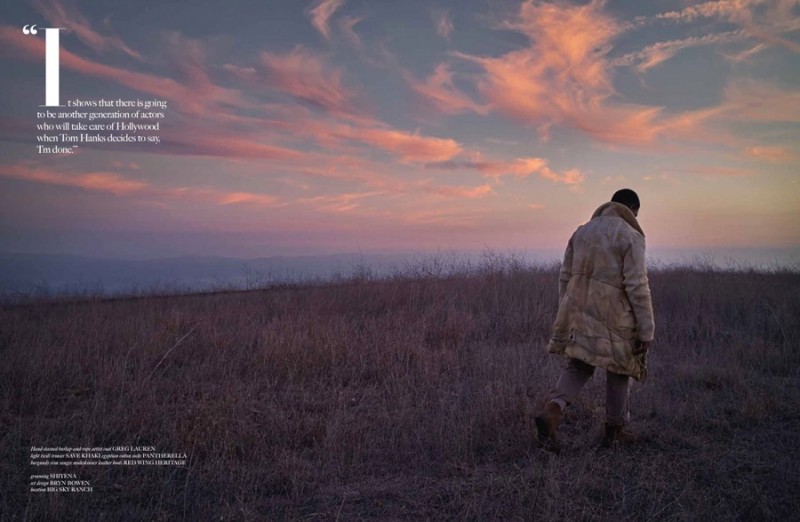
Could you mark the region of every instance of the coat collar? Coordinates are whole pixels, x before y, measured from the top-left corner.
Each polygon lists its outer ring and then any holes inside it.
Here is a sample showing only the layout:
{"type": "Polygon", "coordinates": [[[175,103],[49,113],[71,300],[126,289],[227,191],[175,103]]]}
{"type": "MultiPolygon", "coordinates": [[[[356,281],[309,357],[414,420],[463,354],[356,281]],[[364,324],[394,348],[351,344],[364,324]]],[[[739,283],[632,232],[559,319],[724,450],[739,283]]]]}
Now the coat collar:
{"type": "Polygon", "coordinates": [[[592,219],[601,216],[612,216],[619,217],[623,219],[644,237],[645,235],[632,211],[626,206],[620,203],[614,202],[607,202],[599,207],[592,215],[592,219]]]}

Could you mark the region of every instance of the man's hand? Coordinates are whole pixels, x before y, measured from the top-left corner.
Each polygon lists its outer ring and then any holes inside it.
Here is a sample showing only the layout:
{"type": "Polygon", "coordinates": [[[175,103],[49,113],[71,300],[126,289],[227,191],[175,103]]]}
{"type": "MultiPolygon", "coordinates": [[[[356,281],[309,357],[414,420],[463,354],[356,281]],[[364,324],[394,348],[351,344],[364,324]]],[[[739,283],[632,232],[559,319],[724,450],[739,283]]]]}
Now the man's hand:
{"type": "Polygon", "coordinates": [[[652,342],[648,342],[636,341],[636,344],[633,350],[633,354],[636,355],[640,355],[645,353],[649,350],[651,343],[652,342]]]}

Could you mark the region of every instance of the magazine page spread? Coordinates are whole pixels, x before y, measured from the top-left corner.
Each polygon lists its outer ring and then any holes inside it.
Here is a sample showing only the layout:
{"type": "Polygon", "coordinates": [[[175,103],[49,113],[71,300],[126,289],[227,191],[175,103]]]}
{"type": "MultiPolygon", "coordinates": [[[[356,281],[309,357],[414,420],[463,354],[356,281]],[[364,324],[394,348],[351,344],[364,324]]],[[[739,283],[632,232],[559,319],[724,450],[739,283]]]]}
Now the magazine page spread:
{"type": "Polygon", "coordinates": [[[409,0],[400,2],[359,0],[17,0],[0,5],[0,522],[38,520],[787,520],[797,518],[800,471],[797,464],[800,313],[800,3],[796,0],[409,0]]]}

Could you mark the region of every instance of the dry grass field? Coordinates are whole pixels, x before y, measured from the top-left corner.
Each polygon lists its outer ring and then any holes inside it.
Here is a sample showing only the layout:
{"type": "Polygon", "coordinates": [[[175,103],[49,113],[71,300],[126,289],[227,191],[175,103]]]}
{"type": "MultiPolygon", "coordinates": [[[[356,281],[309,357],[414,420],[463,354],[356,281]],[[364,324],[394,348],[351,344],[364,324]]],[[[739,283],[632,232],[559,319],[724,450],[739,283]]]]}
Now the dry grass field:
{"type": "Polygon", "coordinates": [[[604,415],[604,376],[600,371],[565,416],[561,457],[537,449],[532,442],[532,417],[565,361],[543,352],[557,302],[557,269],[496,260],[479,267],[447,276],[429,267],[376,281],[366,270],[343,282],[214,294],[30,304],[3,308],[0,317],[0,520],[440,520],[796,520],[800,511],[800,345],[800,273],[793,271],[756,272],[674,267],[650,271],[658,336],[649,358],[649,378],[632,389],[632,428],[651,439],[637,448],[604,450],[598,446],[604,415]],[[73,467],[70,471],[93,484],[93,494],[29,493],[29,476],[45,470],[30,467],[30,446],[106,447],[119,445],[152,446],[163,452],[187,452],[187,467],[73,467]]]}

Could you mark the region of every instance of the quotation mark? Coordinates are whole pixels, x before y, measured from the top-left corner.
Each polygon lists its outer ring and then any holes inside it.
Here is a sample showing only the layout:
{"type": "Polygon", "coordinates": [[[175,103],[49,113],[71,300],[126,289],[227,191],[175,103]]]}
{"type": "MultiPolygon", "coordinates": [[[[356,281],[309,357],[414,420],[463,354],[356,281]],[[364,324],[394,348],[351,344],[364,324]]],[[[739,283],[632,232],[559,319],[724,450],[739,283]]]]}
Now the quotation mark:
{"type": "Polygon", "coordinates": [[[27,35],[30,34],[36,35],[38,32],[36,28],[36,24],[32,24],[34,25],[25,25],[23,28],[23,33],[27,35]]]}

